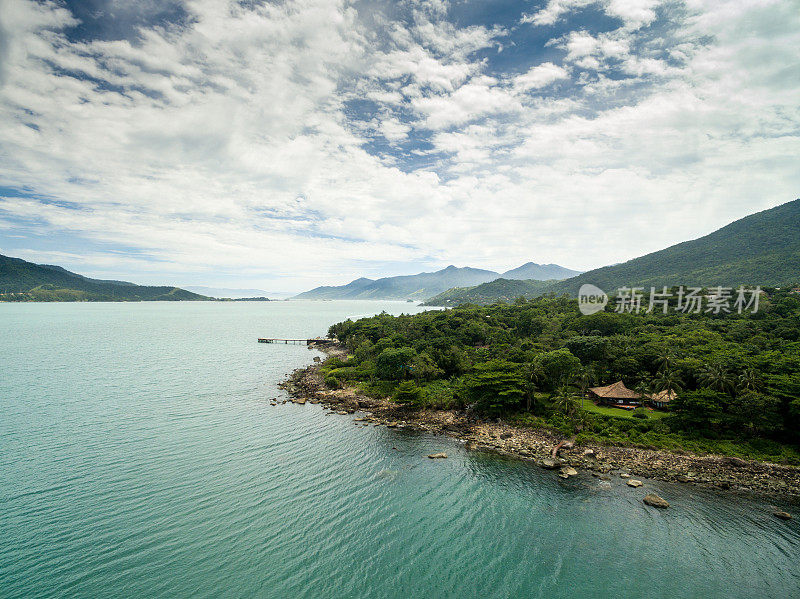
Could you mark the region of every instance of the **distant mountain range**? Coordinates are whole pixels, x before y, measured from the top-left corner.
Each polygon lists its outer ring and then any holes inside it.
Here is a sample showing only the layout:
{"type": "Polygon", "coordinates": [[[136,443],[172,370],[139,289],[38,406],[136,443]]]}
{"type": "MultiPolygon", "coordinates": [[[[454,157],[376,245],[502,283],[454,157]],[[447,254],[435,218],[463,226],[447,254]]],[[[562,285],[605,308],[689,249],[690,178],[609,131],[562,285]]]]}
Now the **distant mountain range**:
{"type": "Polygon", "coordinates": [[[93,279],[69,271],[59,266],[36,264],[21,259],[0,255],[0,300],[5,301],[161,301],[206,300],[212,299],[180,288],[167,286],[144,286],[122,281],[93,279]]]}
{"type": "Polygon", "coordinates": [[[750,285],[781,286],[800,282],[800,199],[740,219],[706,236],[686,242],[622,263],[589,271],[567,279],[543,284],[537,281],[525,281],[515,285],[502,279],[464,289],[453,289],[429,299],[427,305],[457,305],[463,303],[490,303],[501,300],[507,301],[520,296],[531,297],[547,293],[576,295],[583,284],[593,284],[610,294],[623,286],[644,288],[681,285],[702,287],[750,285]]]}
{"type": "Polygon", "coordinates": [[[327,299],[424,300],[454,287],[468,287],[490,282],[502,277],[509,279],[561,279],[573,276],[580,273],[554,264],[541,265],[530,262],[502,274],[497,272],[467,267],[458,268],[452,265],[438,271],[413,275],[388,277],[377,279],[360,278],[342,286],[322,286],[300,294],[291,299],[327,299]]]}

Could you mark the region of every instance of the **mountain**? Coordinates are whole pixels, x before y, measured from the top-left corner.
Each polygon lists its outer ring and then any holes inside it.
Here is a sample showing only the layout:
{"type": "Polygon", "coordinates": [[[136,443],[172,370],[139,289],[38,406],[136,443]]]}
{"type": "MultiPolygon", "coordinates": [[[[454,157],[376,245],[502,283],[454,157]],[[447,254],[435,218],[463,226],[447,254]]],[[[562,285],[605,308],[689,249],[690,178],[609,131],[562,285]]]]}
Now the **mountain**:
{"type": "Polygon", "coordinates": [[[144,286],[122,281],[92,279],[69,271],[58,266],[34,264],[21,259],[0,255],[0,301],[151,301],[209,300],[210,298],[175,287],[165,286],[144,286]]]}
{"type": "Polygon", "coordinates": [[[412,275],[388,277],[377,279],[360,278],[342,286],[322,286],[300,294],[290,299],[360,299],[393,300],[411,299],[424,300],[453,288],[466,288],[496,280],[501,277],[508,279],[562,279],[579,273],[554,264],[541,265],[529,262],[519,267],[502,274],[494,271],[465,267],[459,268],[452,265],[435,272],[412,275]]]}
{"type": "Polygon", "coordinates": [[[800,281],[800,199],[742,218],[710,234],[619,264],[593,270],[551,285],[546,291],[576,295],[581,285],[587,283],[595,285],[609,293],[623,286],[633,287],[690,286],[712,287],[717,286],[734,287],[742,285],[778,286],[800,281]]]}
{"type": "Polygon", "coordinates": [[[560,280],[570,278],[575,276],[581,274],[581,271],[572,270],[555,264],[545,264],[541,265],[533,262],[529,262],[519,267],[508,271],[501,274],[503,279],[520,280],[536,280],[540,281],[549,280],[560,280]]]}
{"type": "Polygon", "coordinates": [[[500,275],[496,272],[466,267],[460,268],[451,265],[444,269],[435,272],[412,275],[387,277],[374,280],[366,278],[357,279],[344,286],[322,286],[300,294],[291,299],[373,299],[377,300],[406,299],[425,299],[453,287],[471,286],[496,279],[500,275]]]}
{"type": "Polygon", "coordinates": [[[501,278],[476,286],[450,289],[427,300],[423,305],[436,306],[451,306],[469,303],[474,304],[488,304],[500,301],[511,302],[521,296],[528,298],[539,296],[549,288],[555,281],[551,280],[544,281],[536,280],[512,280],[505,278],[501,278]]]}
{"type": "Polygon", "coordinates": [[[426,305],[456,305],[460,303],[491,303],[495,301],[510,301],[521,295],[527,297],[548,293],[576,295],[583,284],[592,284],[611,294],[621,287],[668,287],[684,285],[697,287],[780,286],[797,283],[800,279],[800,199],[745,217],[701,238],[681,243],[629,261],[589,271],[561,281],[521,281],[516,286],[504,279],[465,289],[451,289],[428,300],[426,305]]]}

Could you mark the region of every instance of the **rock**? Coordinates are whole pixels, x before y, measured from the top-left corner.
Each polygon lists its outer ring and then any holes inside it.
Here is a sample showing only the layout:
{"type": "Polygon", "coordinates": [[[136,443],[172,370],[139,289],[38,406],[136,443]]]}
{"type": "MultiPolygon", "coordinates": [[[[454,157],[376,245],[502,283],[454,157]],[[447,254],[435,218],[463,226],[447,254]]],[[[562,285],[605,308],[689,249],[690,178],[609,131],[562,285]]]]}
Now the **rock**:
{"type": "Polygon", "coordinates": [[[685,475],[679,475],[676,477],[676,481],[682,483],[687,483],[691,482],[691,478],[685,475]]]}
{"type": "Polygon", "coordinates": [[[442,452],[438,453],[435,453],[427,455],[429,459],[444,459],[448,457],[446,453],[442,452]]]}
{"type": "Polygon", "coordinates": [[[569,450],[574,448],[574,443],[571,441],[565,441],[561,446],[562,449],[569,450]]]}
{"type": "Polygon", "coordinates": [[[500,433],[499,437],[501,440],[508,439],[513,437],[513,434],[509,432],[505,432],[501,434],[500,433]]]}
{"type": "Polygon", "coordinates": [[[304,405],[306,402],[307,401],[305,397],[300,397],[295,400],[295,403],[302,405],[304,405]]]}
{"type": "Polygon", "coordinates": [[[611,483],[607,481],[601,480],[598,484],[598,488],[601,489],[608,490],[606,489],[611,489],[612,487],[611,483]]]}
{"type": "Polygon", "coordinates": [[[321,359],[319,356],[314,356],[313,358],[313,362],[318,363],[322,360],[321,359]]]}
{"type": "Polygon", "coordinates": [[[560,474],[565,475],[568,477],[571,476],[575,476],[579,473],[578,472],[575,468],[568,466],[566,466],[561,469],[560,474]]]}
{"type": "Polygon", "coordinates": [[[630,478],[631,475],[628,473],[621,473],[619,477],[625,479],[630,478]]]}
{"type": "Polygon", "coordinates": [[[658,508],[662,508],[663,509],[668,508],[670,504],[664,499],[658,495],[654,493],[650,493],[643,498],[643,502],[648,505],[658,508]]]}
{"type": "Polygon", "coordinates": [[[541,467],[547,469],[555,469],[561,466],[560,460],[551,458],[544,458],[541,463],[541,467]]]}
{"type": "Polygon", "coordinates": [[[626,481],[628,486],[636,488],[641,486],[644,484],[640,481],[635,479],[630,479],[626,481]]]}
{"type": "Polygon", "coordinates": [[[790,520],[794,517],[793,516],[787,512],[781,511],[777,511],[772,514],[776,517],[783,520],[790,520]]]}
{"type": "Polygon", "coordinates": [[[592,458],[595,457],[595,453],[594,450],[590,449],[586,449],[583,453],[583,456],[586,457],[592,458]]]}
{"type": "Polygon", "coordinates": [[[726,457],[722,459],[723,463],[736,467],[744,467],[748,465],[746,461],[742,459],[734,457],[726,457]]]}
{"type": "Polygon", "coordinates": [[[602,481],[610,481],[611,479],[611,477],[609,475],[605,474],[601,474],[598,478],[602,481]]]}
{"type": "Polygon", "coordinates": [[[568,479],[569,477],[569,475],[568,474],[564,472],[560,472],[558,476],[564,479],[568,479]]]}

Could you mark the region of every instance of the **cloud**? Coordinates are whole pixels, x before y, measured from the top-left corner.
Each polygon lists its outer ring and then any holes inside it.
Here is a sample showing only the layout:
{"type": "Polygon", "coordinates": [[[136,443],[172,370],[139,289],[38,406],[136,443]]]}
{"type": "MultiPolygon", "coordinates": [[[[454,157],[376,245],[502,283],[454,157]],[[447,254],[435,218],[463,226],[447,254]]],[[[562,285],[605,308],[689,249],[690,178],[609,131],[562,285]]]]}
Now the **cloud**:
{"type": "Polygon", "coordinates": [[[516,28],[522,11],[501,22],[474,23],[462,4],[406,2],[358,6],[340,0],[288,0],[282,3],[186,2],[187,17],[171,24],[138,25],[125,36],[73,35],[77,22],[67,3],[0,0],[3,47],[0,71],[0,246],[29,257],[58,258],[43,240],[55,237],[70,245],[57,250],[77,265],[84,248],[88,266],[108,274],[117,263],[121,272],[156,270],[213,282],[214,273],[237,273],[244,287],[281,276],[287,289],[339,282],[382,268],[412,272],[454,262],[502,270],[530,260],[588,268],[622,260],[704,233],[735,218],[795,198],[800,180],[794,159],[800,152],[799,16],[789,0],[746,0],[734,3],[693,0],[683,5],[605,1],[592,4],[616,20],[571,19],[589,3],[551,2],[527,20],[534,26],[552,26],[549,45],[531,41],[529,28],[516,28]]]}
{"type": "Polygon", "coordinates": [[[561,79],[565,79],[569,76],[568,71],[562,67],[554,64],[551,62],[546,62],[531,68],[525,73],[514,78],[514,86],[521,91],[526,91],[545,87],[561,79]]]}

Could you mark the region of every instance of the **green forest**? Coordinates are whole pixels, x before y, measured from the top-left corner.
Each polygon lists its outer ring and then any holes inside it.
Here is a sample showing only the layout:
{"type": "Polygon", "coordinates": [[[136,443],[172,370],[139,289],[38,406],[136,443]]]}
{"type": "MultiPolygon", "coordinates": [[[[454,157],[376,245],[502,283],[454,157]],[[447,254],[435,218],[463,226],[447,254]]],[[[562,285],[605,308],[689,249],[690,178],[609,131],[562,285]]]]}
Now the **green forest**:
{"type": "Polygon", "coordinates": [[[546,427],[588,442],[719,453],[800,465],[800,294],[789,289],[765,289],[757,313],[615,313],[611,304],[595,315],[582,315],[574,298],[552,295],[487,306],[466,305],[451,309],[395,317],[387,314],[334,324],[328,332],[348,349],[348,359],[330,358],[322,368],[329,387],[355,386],[368,396],[387,397],[410,408],[463,409],[481,418],[501,417],[517,425],[546,427]],[[596,405],[584,395],[588,388],[618,381],[644,395],[668,389],[676,395],[667,412],[641,407],[632,412],[596,405]]]}

